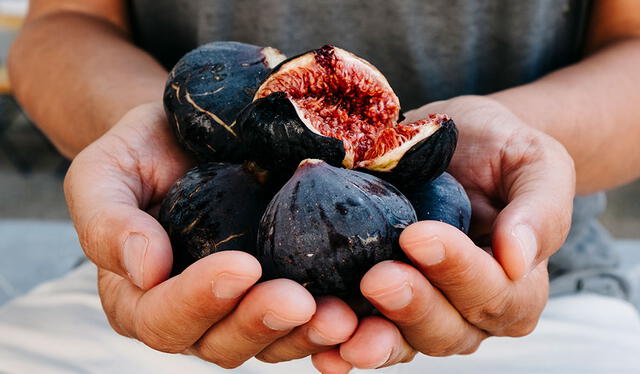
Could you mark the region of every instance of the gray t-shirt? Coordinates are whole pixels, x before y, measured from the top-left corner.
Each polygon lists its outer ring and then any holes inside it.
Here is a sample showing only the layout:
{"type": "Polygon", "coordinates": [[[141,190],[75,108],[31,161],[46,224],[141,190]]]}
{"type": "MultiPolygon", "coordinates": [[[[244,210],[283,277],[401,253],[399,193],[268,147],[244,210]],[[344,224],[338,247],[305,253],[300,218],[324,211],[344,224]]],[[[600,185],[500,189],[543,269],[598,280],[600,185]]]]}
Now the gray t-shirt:
{"type": "MultiPolygon", "coordinates": [[[[328,43],[340,46],[369,60],[383,72],[398,95],[405,111],[429,102],[465,94],[484,94],[529,82],[579,59],[590,9],[590,0],[533,0],[523,1],[501,0],[367,0],[132,0],[131,12],[137,42],[169,68],[186,52],[204,43],[215,40],[233,40],[278,48],[290,56],[328,43]]],[[[607,233],[595,219],[604,208],[604,195],[576,198],[573,227],[565,246],[549,260],[553,294],[572,292],[583,289],[609,294],[621,294],[624,287],[619,287],[605,275],[618,263],[607,233]]]]}

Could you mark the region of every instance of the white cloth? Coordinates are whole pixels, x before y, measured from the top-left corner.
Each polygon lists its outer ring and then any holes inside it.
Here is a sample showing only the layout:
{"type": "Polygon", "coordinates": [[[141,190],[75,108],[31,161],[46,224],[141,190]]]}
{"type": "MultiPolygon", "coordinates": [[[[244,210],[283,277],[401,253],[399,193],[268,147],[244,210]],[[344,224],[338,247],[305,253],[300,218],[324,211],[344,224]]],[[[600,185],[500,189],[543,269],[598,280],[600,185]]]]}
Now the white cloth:
{"type": "MultiPolygon", "coordinates": [[[[44,284],[0,308],[0,373],[154,373],[231,373],[298,374],[315,372],[308,358],[273,366],[252,359],[238,369],[227,371],[191,356],[171,355],[154,351],[137,341],[119,336],[110,328],[102,311],[96,288],[95,269],[94,264],[86,263],[64,277],[44,284]]],[[[637,311],[629,304],[621,300],[588,294],[551,298],[536,330],[529,336],[522,338],[492,338],[484,342],[474,355],[434,358],[420,355],[412,362],[377,371],[383,373],[559,373],[640,374],[640,319],[637,311]]]]}

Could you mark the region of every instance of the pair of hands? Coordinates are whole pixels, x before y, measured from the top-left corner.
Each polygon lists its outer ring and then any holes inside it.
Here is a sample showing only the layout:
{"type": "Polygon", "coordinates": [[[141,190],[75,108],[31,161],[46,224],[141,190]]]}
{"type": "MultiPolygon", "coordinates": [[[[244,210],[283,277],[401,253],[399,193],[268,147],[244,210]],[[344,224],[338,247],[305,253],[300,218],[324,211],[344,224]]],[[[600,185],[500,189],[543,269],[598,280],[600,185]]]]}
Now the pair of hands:
{"type": "Polygon", "coordinates": [[[173,140],[161,103],[144,104],[130,111],[113,128],[76,157],[65,180],[65,191],[71,215],[86,254],[98,267],[100,297],[109,322],[118,333],[140,340],[158,351],[192,354],[226,368],[236,367],[252,357],[273,363],[312,355],[314,364],[322,373],[347,373],[352,367],[375,368],[410,361],[417,352],[435,356],[473,353],[487,336],[523,336],[532,331],[548,298],[547,258],[562,245],[569,228],[575,180],[573,162],[563,147],[552,138],[525,125],[505,107],[490,98],[469,96],[431,104],[405,114],[408,121],[432,112],[447,113],[455,120],[460,132],[458,147],[449,171],[463,184],[473,204],[472,240],[452,226],[432,221],[419,222],[406,228],[399,242],[414,266],[388,260],[376,265],[362,278],[361,292],[384,315],[358,319],[349,306],[336,297],[313,298],[301,285],[283,278],[256,284],[262,270],[254,257],[239,251],[218,252],[195,263],[181,274],[168,279],[172,260],[169,238],[154,217],[160,202],[174,181],[192,165],[173,140]]]}

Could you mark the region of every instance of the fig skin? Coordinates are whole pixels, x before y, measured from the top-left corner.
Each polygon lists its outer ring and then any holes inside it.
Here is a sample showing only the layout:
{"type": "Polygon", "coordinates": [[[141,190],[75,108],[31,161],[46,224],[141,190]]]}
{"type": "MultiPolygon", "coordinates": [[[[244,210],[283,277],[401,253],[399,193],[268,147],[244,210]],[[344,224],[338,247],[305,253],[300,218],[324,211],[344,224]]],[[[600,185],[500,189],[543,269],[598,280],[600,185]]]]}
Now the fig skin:
{"type": "Polygon", "coordinates": [[[238,126],[242,141],[246,144],[248,149],[247,157],[266,169],[291,175],[302,160],[310,158],[320,159],[334,166],[340,166],[345,156],[345,150],[342,141],[335,138],[319,135],[310,130],[299,117],[293,105],[284,92],[276,92],[266,97],[255,101],[242,111],[238,118],[238,126]]]}
{"type": "Polygon", "coordinates": [[[467,234],[469,230],[472,210],[470,201],[462,185],[451,175],[445,172],[433,181],[416,187],[405,194],[414,207],[418,220],[434,220],[443,222],[452,225],[467,234]]]}
{"type": "Polygon", "coordinates": [[[255,255],[255,246],[259,221],[273,193],[267,184],[263,183],[263,175],[254,173],[247,165],[216,163],[205,163],[192,168],[171,187],[161,205],[159,216],[159,221],[170,237],[173,251],[173,275],[178,274],[194,262],[210,254],[225,250],[240,250],[255,255]]]}
{"type": "Polygon", "coordinates": [[[415,212],[408,200],[392,185],[374,176],[351,170],[333,167],[320,160],[305,160],[300,165],[293,176],[272,199],[261,220],[258,233],[257,255],[267,278],[283,277],[297,281],[315,295],[328,295],[346,296],[359,294],[359,282],[367,270],[380,261],[403,258],[398,242],[399,235],[404,228],[417,220],[415,212]]]}
{"type": "Polygon", "coordinates": [[[163,100],[168,120],[179,143],[190,154],[200,162],[213,161],[240,162],[244,160],[245,147],[241,146],[235,126],[235,121],[238,114],[252,100],[257,88],[270,72],[272,68],[286,57],[271,47],[261,47],[243,43],[222,41],[205,44],[188,53],[179,60],[170,73],[165,88],[163,100]]]}

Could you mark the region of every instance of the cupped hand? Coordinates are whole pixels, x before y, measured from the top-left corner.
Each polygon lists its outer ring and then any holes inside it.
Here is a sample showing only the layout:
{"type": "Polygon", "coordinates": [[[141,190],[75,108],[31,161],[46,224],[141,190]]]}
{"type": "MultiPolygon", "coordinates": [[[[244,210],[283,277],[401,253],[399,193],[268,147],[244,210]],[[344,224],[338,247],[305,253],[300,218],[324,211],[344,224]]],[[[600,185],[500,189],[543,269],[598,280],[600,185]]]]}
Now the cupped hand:
{"type": "Polygon", "coordinates": [[[470,238],[450,225],[433,221],[418,222],[405,229],[400,238],[400,245],[414,265],[391,261],[376,264],[362,279],[361,290],[364,296],[374,304],[384,317],[368,317],[361,321],[354,335],[338,348],[315,355],[314,364],[323,373],[346,373],[352,365],[361,368],[377,368],[411,360],[417,352],[433,356],[473,353],[488,336],[524,336],[535,328],[548,296],[547,258],[563,244],[569,229],[575,185],[575,173],[572,160],[562,145],[550,137],[528,126],[498,102],[486,97],[466,96],[445,101],[433,103],[407,114],[408,120],[424,117],[427,113],[447,113],[455,120],[459,130],[459,143],[449,170],[464,186],[472,201],[473,213],[470,238]]]}
{"type": "Polygon", "coordinates": [[[240,251],[224,251],[203,258],[178,275],[168,279],[172,264],[172,254],[169,238],[153,215],[170,186],[191,166],[189,160],[177,146],[170,131],[161,103],[148,103],[132,109],[111,130],[80,153],[74,160],[65,180],[65,193],[71,215],[85,253],[98,267],[99,292],[103,308],[112,327],[120,334],[137,339],[157,350],[174,353],[187,352],[226,368],[236,367],[255,355],[266,361],[273,362],[288,360],[323,351],[344,341],[351,335],[357,324],[356,316],[344,302],[330,297],[316,300],[301,286],[293,281],[278,279],[254,285],[261,276],[261,268],[255,257],[240,251]]]}

